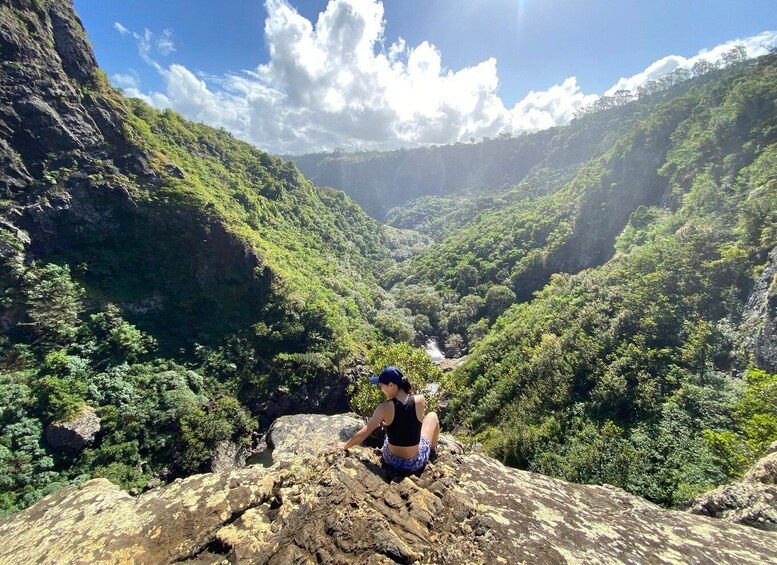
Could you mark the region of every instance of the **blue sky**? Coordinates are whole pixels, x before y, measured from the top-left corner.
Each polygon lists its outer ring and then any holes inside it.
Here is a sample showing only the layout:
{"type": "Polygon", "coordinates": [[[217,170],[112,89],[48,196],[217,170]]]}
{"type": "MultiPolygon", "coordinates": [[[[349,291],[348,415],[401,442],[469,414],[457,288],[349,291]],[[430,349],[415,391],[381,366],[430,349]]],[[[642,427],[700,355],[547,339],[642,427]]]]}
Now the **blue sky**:
{"type": "Polygon", "coordinates": [[[534,130],[568,122],[576,109],[617,86],[633,88],[679,66],[689,66],[700,57],[714,59],[736,39],[745,42],[751,55],[760,54],[762,43],[777,43],[777,1],[669,0],[386,0],[227,0],[123,0],[75,0],[74,4],[86,28],[99,63],[116,85],[158,107],[171,107],[188,118],[229,129],[239,137],[273,152],[298,152],[335,148],[386,148],[463,141],[508,131],[534,130]]]}

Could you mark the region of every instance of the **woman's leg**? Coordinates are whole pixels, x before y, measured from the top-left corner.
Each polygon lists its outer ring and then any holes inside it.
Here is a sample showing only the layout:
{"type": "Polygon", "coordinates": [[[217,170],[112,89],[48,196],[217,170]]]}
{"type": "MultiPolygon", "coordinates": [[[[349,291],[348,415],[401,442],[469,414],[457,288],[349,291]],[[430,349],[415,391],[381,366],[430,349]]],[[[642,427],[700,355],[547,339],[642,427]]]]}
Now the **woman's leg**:
{"type": "Polygon", "coordinates": [[[429,440],[431,450],[436,452],[437,448],[437,442],[440,431],[440,425],[438,415],[434,412],[429,412],[424,418],[422,425],[421,434],[429,440]]]}

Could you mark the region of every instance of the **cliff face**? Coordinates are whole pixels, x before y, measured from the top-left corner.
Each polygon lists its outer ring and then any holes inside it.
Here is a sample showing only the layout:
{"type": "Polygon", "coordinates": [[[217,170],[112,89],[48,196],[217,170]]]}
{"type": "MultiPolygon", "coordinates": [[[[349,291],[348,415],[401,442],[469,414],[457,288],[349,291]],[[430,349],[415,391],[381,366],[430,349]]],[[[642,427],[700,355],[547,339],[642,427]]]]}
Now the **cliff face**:
{"type": "Polygon", "coordinates": [[[377,450],[358,446],[346,455],[326,451],[328,444],[352,432],[356,422],[341,416],[330,419],[298,417],[278,422],[272,468],[251,467],[227,472],[194,476],[132,498],[102,478],[58,491],[28,509],[0,522],[0,562],[125,562],[170,563],[188,559],[195,563],[218,563],[226,559],[243,563],[518,563],[602,563],[625,562],[654,563],[777,563],[777,534],[683,512],[665,510],[613,487],[576,485],[509,468],[479,453],[462,453],[451,441],[441,445],[440,456],[417,476],[399,477],[382,468],[377,450]],[[300,439],[307,438],[307,455],[299,454],[300,439]]]}
{"type": "Polygon", "coordinates": [[[743,315],[744,345],[748,353],[752,354],[757,366],[771,373],[777,372],[777,247],[770,252],[764,271],[757,281],[749,298],[743,315]]]}
{"type": "Polygon", "coordinates": [[[310,154],[290,157],[304,174],[320,186],[331,186],[343,191],[357,201],[366,212],[377,219],[383,219],[388,210],[405,202],[426,195],[442,195],[469,190],[517,183],[551,150],[550,143],[554,134],[552,130],[514,139],[494,140],[477,145],[455,144],[457,145],[379,153],[357,154],[310,154]]]}
{"type": "Polygon", "coordinates": [[[81,23],[73,13],[60,4],[45,5],[31,0],[6,0],[0,4],[0,49],[3,55],[3,79],[0,85],[0,129],[3,133],[0,154],[5,171],[0,184],[6,196],[12,196],[35,179],[43,178],[50,153],[95,149],[107,141],[97,122],[114,126],[102,129],[117,132],[117,114],[108,105],[94,105],[90,114],[81,103],[83,97],[78,88],[94,90],[98,84],[95,59],[85,40],[81,23]]]}
{"type": "MultiPolygon", "coordinates": [[[[121,304],[130,318],[143,328],[162,327],[170,339],[161,341],[162,349],[174,349],[187,339],[214,340],[247,324],[247,319],[268,301],[271,274],[255,251],[238,240],[214,214],[193,202],[188,204],[154,196],[169,178],[182,178],[183,172],[160,155],[153,155],[125,137],[124,128],[129,111],[124,100],[113,90],[97,66],[81,23],[69,2],[38,2],[31,0],[1,0],[0,5],[0,196],[0,226],[2,238],[17,242],[0,250],[5,259],[22,249],[19,260],[52,260],[80,267],[79,276],[106,300],[121,304]]],[[[4,330],[9,330],[24,314],[1,314],[4,330]]]]}

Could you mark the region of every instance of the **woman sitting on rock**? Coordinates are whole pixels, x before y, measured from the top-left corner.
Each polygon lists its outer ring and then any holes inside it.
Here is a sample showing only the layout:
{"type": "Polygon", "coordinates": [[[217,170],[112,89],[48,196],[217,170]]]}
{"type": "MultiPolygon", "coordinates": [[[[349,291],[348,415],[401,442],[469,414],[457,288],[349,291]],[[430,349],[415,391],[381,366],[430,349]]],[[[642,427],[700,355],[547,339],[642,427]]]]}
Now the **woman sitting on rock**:
{"type": "Polygon", "coordinates": [[[440,431],[439,419],[436,413],[431,412],[424,417],[426,402],[424,395],[411,395],[411,384],[396,366],[385,367],[378,377],[370,377],[370,383],[379,385],[387,400],[379,405],[368,422],[351,438],[346,442],[339,442],[335,445],[340,449],[345,450],[364,441],[379,425],[385,424],[387,433],[383,446],[383,460],[391,467],[401,472],[412,473],[424,467],[431,453],[436,453],[437,441],[440,431]]]}

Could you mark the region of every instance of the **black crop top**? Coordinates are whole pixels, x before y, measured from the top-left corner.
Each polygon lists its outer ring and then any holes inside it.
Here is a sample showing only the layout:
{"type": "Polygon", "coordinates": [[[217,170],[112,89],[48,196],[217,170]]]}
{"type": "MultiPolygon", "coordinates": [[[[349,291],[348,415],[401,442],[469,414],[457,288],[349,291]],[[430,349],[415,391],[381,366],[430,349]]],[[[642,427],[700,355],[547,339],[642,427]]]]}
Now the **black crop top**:
{"type": "Polygon", "coordinates": [[[421,432],[422,423],[418,419],[416,413],[414,396],[410,395],[406,403],[403,404],[396,399],[392,399],[394,406],[394,418],[391,424],[386,429],[390,445],[406,447],[419,445],[421,432]]]}

